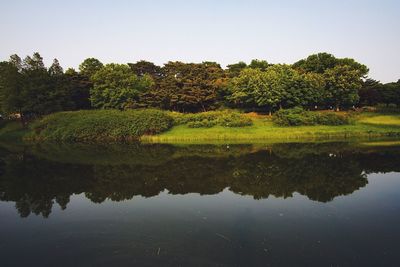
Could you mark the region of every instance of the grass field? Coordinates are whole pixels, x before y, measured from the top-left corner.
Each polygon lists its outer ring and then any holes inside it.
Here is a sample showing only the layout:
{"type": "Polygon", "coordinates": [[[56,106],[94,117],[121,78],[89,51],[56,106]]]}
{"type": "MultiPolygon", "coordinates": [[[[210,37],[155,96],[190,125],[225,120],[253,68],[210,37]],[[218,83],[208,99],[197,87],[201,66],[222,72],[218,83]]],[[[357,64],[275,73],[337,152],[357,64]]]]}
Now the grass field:
{"type": "Polygon", "coordinates": [[[336,140],[364,137],[364,138],[381,137],[389,136],[394,137],[400,137],[400,115],[390,115],[371,113],[363,113],[356,116],[354,124],[350,125],[334,126],[303,126],[281,127],[274,125],[268,116],[258,116],[252,115],[253,125],[239,128],[230,128],[219,126],[215,126],[211,128],[190,128],[184,125],[179,125],[174,127],[168,131],[155,136],[144,136],[140,139],[144,142],[159,143],[191,143],[238,142],[257,142],[274,141],[278,142],[302,140],[325,140],[329,139],[336,140]]]}

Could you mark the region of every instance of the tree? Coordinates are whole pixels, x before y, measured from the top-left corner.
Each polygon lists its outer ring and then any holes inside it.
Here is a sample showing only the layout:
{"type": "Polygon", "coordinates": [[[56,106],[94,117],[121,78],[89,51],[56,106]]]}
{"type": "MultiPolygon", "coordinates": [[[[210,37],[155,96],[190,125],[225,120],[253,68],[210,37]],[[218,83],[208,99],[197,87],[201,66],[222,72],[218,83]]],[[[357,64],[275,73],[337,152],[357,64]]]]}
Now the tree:
{"type": "Polygon", "coordinates": [[[382,93],[383,86],[380,82],[372,79],[368,79],[364,81],[363,80],[362,86],[359,91],[358,93],[360,98],[359,103],[361,105],[365,105],[372,106],[382,102],[382,96],[381,91],[382,93]]]}
{"type": "Polygon", "coordinates": [[[185,112],[192,112],[203,111],[215,108],[217,106],[218,90],[224,84],[220,81],[225,75],[223,70],[218,64],[210,62],[206,62],[199,64],[192,63],[188,64],[180,62],[169,62],[163,66],[163,77],[156,84],[155,88],[141,99],[148,104],[147,105],[160,108],[185,112]]]}
{"type": "Polygon", "coordinates": [[[131,69],[137,76],[141,77],[145,75],[149,75],[155,80],[162,77],[162,69],[161,67],[154,64],[154,63],[142,60],[135,63],[128,63],[128,65],[131,69]]]}
{"type": "Polygon", "coordinates": [[[394,105],[400,106],[400,83],[398,82],[395,82],[391,83],[387,83],[382,86],[379,91],[380,93],[380,98],[381,102],[387,105],[392,104],[396,104],[394,105]]]}
{"type": "Polygon", "coordinates": [[[98,59],[92,58],[86,58],[79,66],[79,70],[81,74],[86,76],[89,78],[90,78],[99,70],[103,67],[103,63],[101,63],[98,59]]]}
{"type": "Polygon", "coordinates": [[[257,68],[253,69],[248,68],[243,70],[238,77],[232,79],[230,84],[231,94],[228,98],[233,104],[239,107],[250,108],[256,107],[264,109],[270,112],[279,108],[288,108],[297,106],[312,107],[319,104],[325,93],[324,88],[325,84],[323,75],[316,73],[300,73],[289,65],[280,65],[279,64],[268,67],[265,72],[257,68]]]}
{"type": "Polygon", "coordinates": [[[356,104],[359,100],[358,91],[362,86],[362,81],[360,77],[360,72],[346,65],[339,65],[331,69],[325,70],[324,77],[326,82],[327,98],[327,104],[334,106],[337,111],[344,106],[351,106],[356,104]]]}
{"type": "Polygon", "coordinates": [[[142,77],[138,77],[131,69],[128,65],[120,64],[107,64],[95,73],[91,78],[94,84],[94,85],[90,92],[90,100],[93,107],[106,109],[110,108],[117,109],[124,109],[134,107],[139,99],[139,95],[147,91],[152,86],[153,81],[149,75],[145,75],[142,77]]]}
{"type": "Polygon", "coordinates": [[[56,59],[54,59],[53,62],[48,71],[51,77],[52,76],[62,76],[64,73],[63,69],[60,64],[58,60],[56,59]]]}
{"type": "Polygon", "coordinates": [[[322,73],[339,65],[341,66],[345,65],[350,67],[350,69],[359,71],[360,77],[364,77],[368,72],[368,68],[364,65],[357,62],[353,59],[349,58],[337,58],[331,54],[326,53],[320,53],[311,55],[306,58],[299,61],[293,64],[293,67],[300,70],[304,72],[309,72],[322,73]]]}
{"type": "Polygon", "coordinates": [[[89,109],[91,108],[90,97],[90,91],[93,87],[93,83],[89,79],[89,78],[74,71],[70,69],[68,69],[65,74],[65,79],[68,86],[69,104],[71,105],[68,107],[64,107],[65,109],[70,110],[74,110],[89,109]]]}
{"type": "Polygon", "coordinates": [[[311,55],[306,58],[296,62],[293,65],[294,68],[300,69],[305,72],[310,72],[323,73],[327,70],[333,68],[337,65],[337,59],[331,54],[326,53],[324,52],[325,53],[320,53],[311,55]]]}
{"type": "Polygon", "coordinates": [[[14,54],[10,56],[9,63],[15,67],[19,72],[22,70],[22,59],[16,54],[14,54]]]}
{"type": "Polygon", "coordinates": [[[265,109],[271,112],[273,110],[279,107],[282,102],[284,94],[284,85],[280,82],[282,77],[281,66],[276,65],[263,72],[259,69],[253,69],[247,68],[241,71],[240,75],[232,80],[230,85],[231,95],[227,98],[239,107],[252,108],[256,107],[265,109]]]}
{"type": "Polygon", "coordinates": [[[230,78],[233,78],[239,76],[240,72],[244,69],[247,68],[247,64],[245,62],[241,61],[240,62],[233,64],[227,65],[227,73],[230,78]]]}
{"type": "Polygon", "coordinates": [[[253,59],[249,65],[247,66],[250,68],[256,69],[260,69],[260,70],[264,71],[269,67],[272,65],[270,64],[265,60],[261,60],[253,59]]]}
{"type": "Polygon", "coordinates": [[[22,81],[23,77],[13,62],[0,62],[0,105],[2,113],[8,114],[13,113],[21,113],[24,106],[24,100],[22,96],[22,92],[23,86],[22,81]]]}

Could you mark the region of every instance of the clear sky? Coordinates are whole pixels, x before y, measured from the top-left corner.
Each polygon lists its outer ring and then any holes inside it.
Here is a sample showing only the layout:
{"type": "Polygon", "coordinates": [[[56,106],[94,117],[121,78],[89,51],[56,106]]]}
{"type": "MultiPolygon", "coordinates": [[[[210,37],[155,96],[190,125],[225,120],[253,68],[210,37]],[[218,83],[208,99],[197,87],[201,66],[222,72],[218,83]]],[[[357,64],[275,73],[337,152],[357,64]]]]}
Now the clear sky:
{"type": "Polygon", "coordinates": [[[0,0],[0,60],[7,60],[10,54],[16,53],[23,57],[36,51],[40,52],[48,65],[53,58],[58,58],[64,68],[78,66],[86,57],[95,57],[106,63],[115,62],[122,63],[133,62],[143,59],[162,64],[170,60],[178,60],[186,62],[217,61],[224,66],[241,60],[248,62],[252,59],[265,59],[272,63],[292,63],[313,53],[327,51],[339,57],[352,57],[370,68],[370,77],[386,82],[400,80],[400,0],[296,0],[265,1],[247,0],[164,0],[124,0],[70,0],[66,1],[56,0],[0,0]]]}

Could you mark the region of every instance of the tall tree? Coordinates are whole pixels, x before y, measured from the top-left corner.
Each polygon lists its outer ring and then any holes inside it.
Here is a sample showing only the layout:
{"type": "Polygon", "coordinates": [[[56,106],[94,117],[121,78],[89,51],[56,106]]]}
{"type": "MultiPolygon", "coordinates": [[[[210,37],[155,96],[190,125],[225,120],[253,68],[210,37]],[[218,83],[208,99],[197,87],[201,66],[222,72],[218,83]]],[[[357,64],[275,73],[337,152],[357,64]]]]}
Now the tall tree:
{"type": "Polygon", "coordinates": [[[155,79],[161,78],[162,74],[162,69],[161,67],[154,64],[154,63],[142,60],[135,63],[128,63],[128,64],[131,69],[136,75],[141,77],[145,75],[150,75],[153,79],[157,80],[155,79]]]}
{"type": "Polygon", "coordinates": [[[117,109],[125,109],[135,107],[139,99],[139,95],[147,91],[152,85],[153,81],[149,75],[145,75],[142,77],[138,77],[131,69],[128,65],[120,64],[107,64],[94,74],[91,79],[93,81],[94,85],[90,93],[90,100],[93,107],[106,109],[110,108],[117,109]]]}
{"type": "Polygon", "coordinates": [[[260,69],[260,70],[264,71],[273,64],[269,64],[266,60],[261,60],[253,59],[249,65],[247,66],[250,68],[256,69],[260,69]]]}
{"type": "Polygon", "coordinates": [[[358,93],[360,98],[359,103],[361,105],[365,105],[372,106],[377,104],[381,102],[382,100],[382,96],[381,91],[383,87],[383,86],[380,82],[373,79],[365,79],[367,80],[363,81],[362,86],[359,91],[358,93]]]}
{"type": "Polygon", "coordinates": [[[230,78],[233,78],[239,76],[240,72],[244,69],[247,68],[247,64],[245,62],[241,61],[240,62],[233,64],[227,65],[227,73],[230,78]]]}
{"type": "Polygon", "coordinates": [[[0,104],[1,110],[3,114],[18,113],[22,113],[24,105],[24,101],[22,93],[23,87],[23,77],[13,62],[0,62],[0,104]]]}
{"type": "Polygon", "coordinates": [[[56,59],[54,59],[52,64],[49,68],[49,70],[48,70],[50,75],[53,76],[60,76],[64,74],[63,68],[61,66],[58,60],[56,59]]]}
{"type": "Polygon", "coordinates": [[[359,98],[358,91],[362,86],[362,81],[360,78],[360,72],[346,65],[339,65],[331,69],[329,69],[324,73],[325,81],[326,81],[327,99],[328,104],[332,105],[338,111],[341,107],[345,106],[346,107],[354,105],[358,102],[359,98]]]}
{"type": "Polygon", "coordinates": [[[210,62],[206,62],[199,64],[192,63],[188,64],[180,62],[169,62],[163,66],[163,77],[157,83],[155,89],[143,97],[143,98],[149,105],[172,110],[187,112],[203,111],[215,108],[217,104],[218,94],[218,90],[222,84],[220,79],[224,77],[224,72],[218,64],[210,62]]]}
{"type": "Polygon", "coordinates": [[[89,78],[90,78],[99,70],[103,67],[103,63],[101,63],[98,59],[94,58],[86,58],[79,66],[79,70],[81,74],[86,76],[89,78]]]}

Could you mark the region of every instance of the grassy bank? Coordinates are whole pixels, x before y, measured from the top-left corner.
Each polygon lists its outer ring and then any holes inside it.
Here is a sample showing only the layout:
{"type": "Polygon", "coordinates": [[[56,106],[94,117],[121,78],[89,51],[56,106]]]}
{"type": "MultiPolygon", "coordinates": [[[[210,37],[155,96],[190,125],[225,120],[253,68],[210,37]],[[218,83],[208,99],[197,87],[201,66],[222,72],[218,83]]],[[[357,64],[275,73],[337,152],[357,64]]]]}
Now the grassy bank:
{"type": "Polygon", "coordinates": [[[101,142],[108,141],[112,142],[125,141],[136,141],[143,135],[156,134],[171,128],[174,119],[165,112],[158,110],[146,109],[148,110],[131,110],[127,111],[109,110],[97,110],[54,113],[34,122],[30,126],[30,132],[24,138],[28,140],[39,141],[55,141],[78,142],[101,142]]]}
{"type": "Polygon", "coordinates": [[[354,123],[349,125],[329,126],[325,125],[311,126],[296,126],[286,127],[276,126],[268,116],[251,116],[253,123],[251,126],[232,128],[217,126],[209,128],[191,128],[184,125],[178,125],[167,131],[158,135],[150,136],[144,136],[140,139],[145,142],[162,143],[203,143],[226,142],[234,143],[237,142],[263,142],[268,141],[275,142],[310,140],[323,140],[327,139],[338,140],[354,138],[396,137],[400,137],[400,115],[389,115],[373,113],[362,113],[354,117],[354,123]]]}
{"type": "Polygon", "coordinates": [[[28,128],[22,128],[21,124],[17,122],[3,123],[0,129],[0,140],[21,140],[41,142],[48,141],[83,142],[98,142],[140,141],[150,143],[247,143],[293,142],[314,141],[336,141],[354,139],[388,138],[400,139],[400,114],[367,113],[356,113],[352,116],[352,123],[344,125],[280,126],[273,122],[270,116],[254,114],[242,114],[231,111],[220,111],[195,114],[186,114],[174,113],[156,110],[138,110],[128,111],[104,110],[94,110],[92,111],[62,112],[49,115],[32,123],[28,128]]]}

